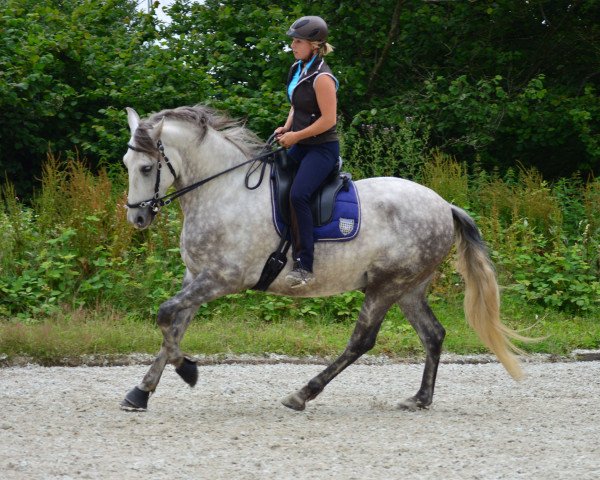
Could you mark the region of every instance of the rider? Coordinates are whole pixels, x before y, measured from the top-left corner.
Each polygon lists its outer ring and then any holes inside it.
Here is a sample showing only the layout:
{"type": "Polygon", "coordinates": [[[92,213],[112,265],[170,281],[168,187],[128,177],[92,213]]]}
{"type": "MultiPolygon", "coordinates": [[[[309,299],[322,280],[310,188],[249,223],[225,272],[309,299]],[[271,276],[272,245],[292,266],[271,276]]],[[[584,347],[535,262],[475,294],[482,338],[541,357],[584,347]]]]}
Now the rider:
{"type": "Polygon", "coordinates": [[[284,147],[289,149],[288,154],[299,163],[299,168],[292,185],[290,194],[292,239],[294,264],[293,270],[285,277],[288,285],[294,289],[314,281],[313,266],[314,247],[312,214],[310,206],[310,198],[337,165],[339,154],[339,142],[336,130],[337,114],[337,92],[338,82],[322,57],[334,50],[326,41],[328,30],[326,22],[318,16],[304,16],[293,23],[287,32],[288,36],[292,37],[291,47],[296,61],[290,68],[287,84],[287,93],[291,106],[285,125],[277,128],[275,132],[278,142],[284,147]]]}

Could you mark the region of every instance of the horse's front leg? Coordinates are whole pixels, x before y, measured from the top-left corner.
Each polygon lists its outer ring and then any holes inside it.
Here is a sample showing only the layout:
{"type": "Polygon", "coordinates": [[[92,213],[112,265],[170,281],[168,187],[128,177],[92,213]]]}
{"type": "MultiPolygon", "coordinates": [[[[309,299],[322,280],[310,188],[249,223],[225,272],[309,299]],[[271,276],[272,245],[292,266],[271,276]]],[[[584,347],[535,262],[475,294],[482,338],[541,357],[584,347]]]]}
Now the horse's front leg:
{"type": "Polygon", "coordinates": [[[158,323],[163,335],[163,341],[161,349],[156,359],[142,381],[141,388],[146,391],[153,392],[158,384],[166,363],[170,363],[176,366],[176,370],[190,386],[194,386],[198,376],[188,378],[183,374],[187,371],[186,365],[192,364],[195,366],[194,362],[186,358],[180,349],[179,345],[192,319],[197,311],[198,307],[191,308],[179,311],[175,314],[175,318],[172,322],[159,315],[158,319],[158,323]]]}
{"type": "Polygon", "coordinates": [[[140,384],[132,389],[121,403],[122,409],[142,411],[146,409],[149,396],[156,389],[167,363],[175,365],[177,373],[191,386],[195,386],[198,376],[196,363],[182,354],[179,346],[185,332],[200,305],[231,292],[224,287],[225,283],[218,281],[220,277],[204,273],[192,280],[187,271],[183,289],[175,296],[161,305],[157,317],[157,323],[163,333],[163,341],[161,349],[140,384]]]}

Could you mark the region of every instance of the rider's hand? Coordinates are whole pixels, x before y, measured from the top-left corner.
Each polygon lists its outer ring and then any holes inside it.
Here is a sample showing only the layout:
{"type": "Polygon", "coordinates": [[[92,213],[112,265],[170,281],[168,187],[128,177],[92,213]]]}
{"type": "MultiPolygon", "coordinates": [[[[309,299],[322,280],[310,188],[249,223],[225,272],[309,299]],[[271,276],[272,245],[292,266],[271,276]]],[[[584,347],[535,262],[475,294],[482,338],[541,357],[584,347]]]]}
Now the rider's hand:
{"type": "Polygon", "coordinates": [[[276,136],[277,137],[278,137],[283,134],[287,132],[289,130],[284,126],[282,126],[275,129],[274,132],[276,136]]]}
{"type": "Polygon", "coordinates": [[[289,148],[298,142],[297,133],[295,132],[285,132],[277,137],[277,142],[278,140],[279,144],[285,148],[289,148]]]}

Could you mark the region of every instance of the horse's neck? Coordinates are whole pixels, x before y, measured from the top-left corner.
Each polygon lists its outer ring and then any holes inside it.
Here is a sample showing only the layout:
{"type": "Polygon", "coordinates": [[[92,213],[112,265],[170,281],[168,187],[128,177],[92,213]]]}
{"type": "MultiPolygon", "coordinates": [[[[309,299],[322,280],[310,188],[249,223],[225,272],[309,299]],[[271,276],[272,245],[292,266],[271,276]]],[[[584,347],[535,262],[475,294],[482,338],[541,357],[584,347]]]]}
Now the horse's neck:
{"type": "Polygon", "coordinates": [[[181,149],[183,163],[179,180],[184,186],[216,174],[244,161],[245,157],[240,149],[217,133],[209,129],[201,143],[194,141],[190,142],[181,149]]]}
{"type": "MultiPolygon", "coordinates": [[[[265,200],[264,190],[268,188],[268,175],[266,175],[262,185],[258,191],[249,191],[244,184],[245,176],[249,166],[242,166],[213,179],[179,198],[185,216],[206,212],[207,209],[225,215],[233,209],[239,209],[243,211],[249,202],[254,204],[265,200]]],[[[180,170],[175,187],[179,189],[218,174],[243,163],[248,159],[245,154],[233,143],[218,133],[209,129],[201,143],[194,141],[180,149],[181,163],[180,170]]]]}

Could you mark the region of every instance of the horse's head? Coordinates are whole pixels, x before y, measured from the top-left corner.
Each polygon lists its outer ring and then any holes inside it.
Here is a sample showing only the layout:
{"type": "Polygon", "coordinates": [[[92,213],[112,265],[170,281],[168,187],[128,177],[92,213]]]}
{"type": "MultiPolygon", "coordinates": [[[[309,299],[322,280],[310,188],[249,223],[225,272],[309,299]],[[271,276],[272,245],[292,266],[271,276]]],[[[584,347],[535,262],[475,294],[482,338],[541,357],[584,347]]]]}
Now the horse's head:
{"type": "Polygon", "coordinates": [[[172,168],[164,168],[164,161],[165,157],[162,151],[161,134],[163,130],[164,118],[155,124],[140,121],[140,117],[135,110],[127,107],[128,120],[131,136],[127,152],[123,157],[123,161],[128,170],[129,184],[127,208],[128,207],[127,220],[138,229],[145,229],[151,224],[159,208],[155,201],[160,199],[175,179],[172,168]]]}

